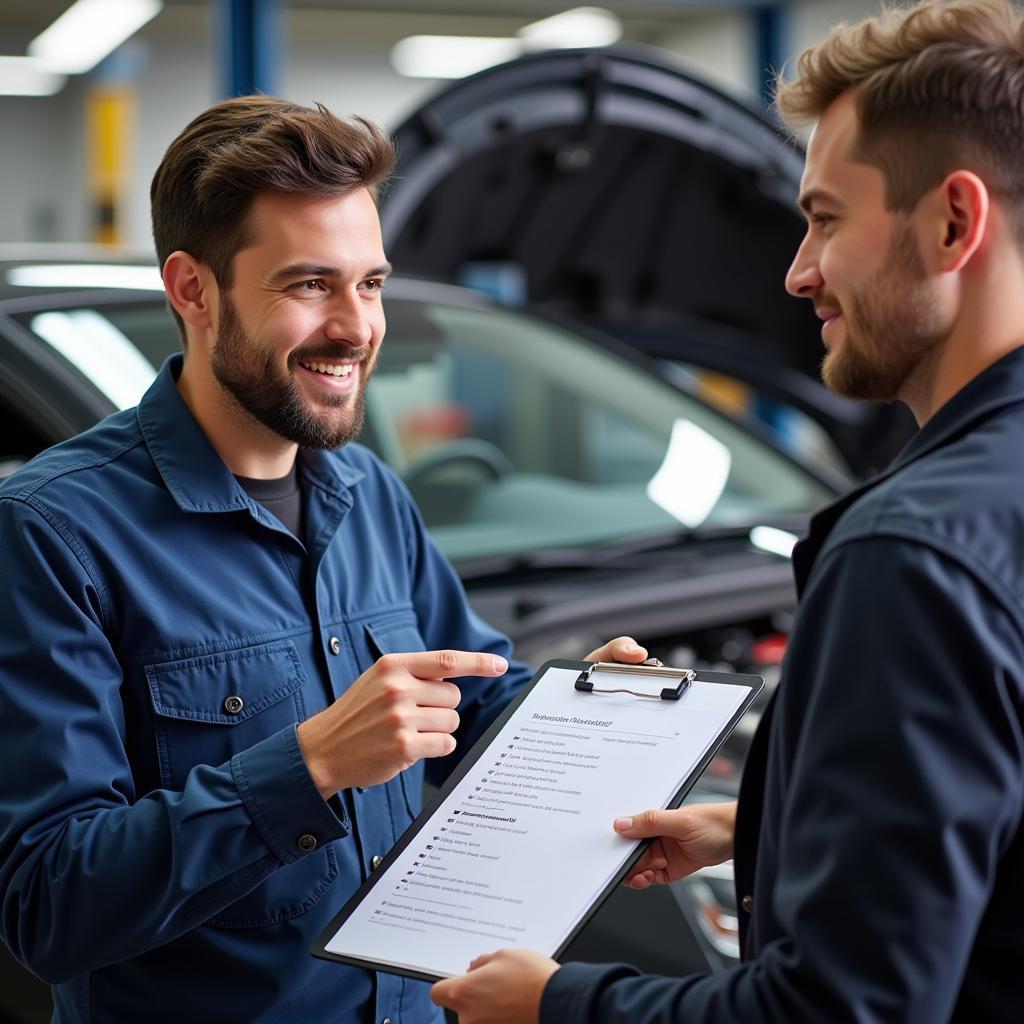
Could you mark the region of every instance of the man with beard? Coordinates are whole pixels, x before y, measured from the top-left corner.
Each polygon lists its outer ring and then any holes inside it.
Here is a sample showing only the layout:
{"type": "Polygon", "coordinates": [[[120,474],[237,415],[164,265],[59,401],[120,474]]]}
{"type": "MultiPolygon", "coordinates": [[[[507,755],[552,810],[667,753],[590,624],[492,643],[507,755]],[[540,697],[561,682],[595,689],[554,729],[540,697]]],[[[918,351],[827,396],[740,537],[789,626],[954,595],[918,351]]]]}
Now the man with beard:
{"type": "MultiPolygon", "coordinates": [[[[364,392],[385,334],[381,290],[388,273],[374,198],[394,162],[390,141],[370,124],[261,96],[221,102],[195,119],[170,146],[152,181],[153,230],[169,302],[181,330],[184,354],[169,359],[141,403],[31,461],[0,490],[0,525],[5,561],[0,603],[0,886],[4,938],[20,961],[53,986],[56,1021],[424,1022],[441,1020],[424,984],[316,960],[308,953],[315,938],[403,832],[419,808],[424,776],[440,782],[526,679],[527,667],[512,662],[509,641],[472,613],[455,573],[430,541],[403,485],[354,439],[362,423],[364,392]]],[[[640,662],[646,652],[622,637],[589,657],[640,662]]]]}
{"type": "Polygon", "coordinates": [[[809,226],[785,282],[791,294],[811,301],[823,323],[824,379],[835,391],[858,399],[907,402],[922,429],[885,473],[819,514],[793,556],[801,601],[781,680],[750,748],[738,803],[648,811],[613,822],[628,839],[654,838],[628,880],[634,888],[669,882],[734,856],[743,964],[724,974],[680,979],[644,977],[628,966],[559,965],[535,952],[505,950],[480,957],[465,976],[436,984],[434,999],[457,1010],[461,1024],[757,1024],[1017,1022],[1024,1006],[1024,929],[1019,918],[1024,888],[1024,213],[1024,25],[1006,0],[927,1],[851,27],[842,26],[800,58],[796,80],[779,88],[778,109],[792,125],[815,122],[799,199],[809,226]]]}

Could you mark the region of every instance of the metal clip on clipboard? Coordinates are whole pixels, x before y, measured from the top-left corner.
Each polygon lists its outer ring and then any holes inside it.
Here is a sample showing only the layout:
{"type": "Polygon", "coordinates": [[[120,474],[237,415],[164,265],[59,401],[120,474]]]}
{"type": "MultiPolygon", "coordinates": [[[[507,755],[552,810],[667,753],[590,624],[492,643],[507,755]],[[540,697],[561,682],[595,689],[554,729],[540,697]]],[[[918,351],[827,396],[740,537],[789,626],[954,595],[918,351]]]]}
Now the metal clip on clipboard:
{"type": "Polygon", "coordinates": [[[575,690],[589,693],[628,694],[641,698],[659,700],[679,700],[696,677],[696,672],[691,669],[678,669],[665,666],[653,659],[639,665],[597,662],[591,664],[580,674],[575,683],[575,690]],[[599,688],[595,686],[592,678],[596,672],[641,675],[679,680],[677,685],[665,687],[658,693],[647,693],[625,688],[599,688]]]}

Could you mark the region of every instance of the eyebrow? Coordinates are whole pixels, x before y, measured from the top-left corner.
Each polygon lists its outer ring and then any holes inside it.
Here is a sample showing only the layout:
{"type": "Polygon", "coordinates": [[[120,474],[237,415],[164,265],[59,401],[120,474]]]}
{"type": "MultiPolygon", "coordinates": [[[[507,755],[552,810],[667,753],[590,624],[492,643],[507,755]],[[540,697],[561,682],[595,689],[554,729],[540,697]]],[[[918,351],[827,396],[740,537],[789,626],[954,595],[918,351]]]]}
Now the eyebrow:
{"type": "MultiPolygon", "coordinates": [[[[338,267],[309,263],[299,263],[289,264],[272,274],[270,280],[273,285],[298,278],[311,278],[316,277],[339,278],[343,276],[341,271],[338,267]]],[[[392,272],[393,268],[390,263],[385,262],[361,275],[366,278],[375,277],[388,277],[392,272]]]]}
{"type": "Polygon", "coordinates": [[[823,189],[817,188],[808,191],[800,196],[798,200],[798,206],[806,213],[810,213],[813,204],[817,201],[824,201],[836,205],[840,205],[838,198],[823,189]]]}

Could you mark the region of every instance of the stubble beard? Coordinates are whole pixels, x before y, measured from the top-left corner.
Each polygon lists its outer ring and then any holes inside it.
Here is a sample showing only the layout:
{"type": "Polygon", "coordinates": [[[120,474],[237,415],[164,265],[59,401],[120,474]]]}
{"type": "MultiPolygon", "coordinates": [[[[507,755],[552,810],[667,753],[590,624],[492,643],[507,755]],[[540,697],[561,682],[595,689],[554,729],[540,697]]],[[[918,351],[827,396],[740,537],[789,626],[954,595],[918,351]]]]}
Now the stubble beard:
{"type": "MultiPolygon", "coordinates": [[[[361,432],[365,416],[365,390],[371,370],[370,360],[365,358],[359,364],[360,381],[356,394],[323,397],[322,403],[332,409],[348,409],[349,415],[342,417],[318,414],[311,410],[302,396],[293,375],[300,360],[332,362],[327,353],[304,353],[299,349],[289,354],[287,371],[281,373],[273,350],[262,347],[245,331],[229,298],[225,294],[219,318],[217,341],[211,352],[211,369],[216,380],[247,414],[275,434],[303,448],[325,450],[337,449],[355,439],[361,432]]],[[[332,357],[352,359],[353,352],[332,357]]]]}
{"type": "Polygon", "coordinates": [[[876,402],[891,402],[906,396],[920,374],[949,338],[950,329],[943,322],[928,284],[927,273],[910,226],[901,226],[893,240],[886,260],[871,282],[852,298],[843,314],[845,335],[837,346],[826,353],[821,366],[822,378],[830,390],[845,397],[876,402]]]}

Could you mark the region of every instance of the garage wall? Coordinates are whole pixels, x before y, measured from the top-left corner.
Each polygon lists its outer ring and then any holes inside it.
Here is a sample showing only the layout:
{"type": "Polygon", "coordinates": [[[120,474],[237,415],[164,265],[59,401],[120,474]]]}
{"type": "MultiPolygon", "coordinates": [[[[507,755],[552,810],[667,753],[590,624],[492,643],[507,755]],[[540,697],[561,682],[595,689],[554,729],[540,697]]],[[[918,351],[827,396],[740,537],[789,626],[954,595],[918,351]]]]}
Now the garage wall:
{"type": "MultiPolygon", "coordinates": [[[[821,40],[833,26],[842,21],[853,22],[877,14],[881,6],[879,0],[793,0],[789,22],[789,48],[794,55],[821,40]]],[[[890,3],[889,6],[905,6],[899,3],[890,3]]]]}
{"type": "Polygon", "coordinates": [[[85,171],[84,128],[81,115],[81,87],[70,82],[65,91],[69,95],[56,98],[0,98],[0,242],[47,241],[84,237],[86,205],[77,201],[85,171]]]}
{"type": "MultiPolygon", "coordinates": [[[[70,77],[61,92],[52,97],[0,97],[0,243],[85,242],[91,237],[92,211],[87,186],[87,150],[84,119],[88,92],[105,79],[99,74],[70,77]]],[[[137,96],[137,121],[127,171],[131,186],[122,214],[126,243],[147,247],[151,246],[148,203],[148,183],[171,137],[215,96],[210,24],[204,7],[169,7],[162,13],[159,33],[146,29],[131,41],[131,63],[138,73],[130,79],[137,96]]]]}
{"type": "Polygon", "coordinates": [[[215,96],[217,87],[208,46],[180,43],[163,45],[152,54],[146,76],[138,84],[138,120],[135,144],[133,178],[135,185],[125,215],[125,235],[131,242],[148,246],[150,242],[149,201],[148,190],[150,181],[168,145],[179,130],[209,105],[215,96]]]}
{"type": "MultiPolygon", "coordinates": [[[[287,10],[280,93],[299,102],[321,101],[339,112],[357,111],[392,127],[442,84],[400,77],[390,69],[389,52],[396,39],[416,32],[510,35],[521,25],[521,19],[388,15],[370,12],[287,10]]],[[[86,188],[86,145],[82,115],[93,76],[70,80],[62,93],[50,98],[0,98],[0,242],[85,241],[90,237],[91,210],[86,188]]],[[[205,6],[171,5],[136,37],[138,120],[129,167],[132,185],[122,212],[123,235],[130,244],[149,248],[148,183],[169,141],[188,120],[216,98],[220,85],[213,68],[220,51],[212,44],[215,29],[205,6]]],[[[750,12],[729,9],[668,11],[655,22],[628,17],[629,5],[621,4],[627,39],[664,47],[724,89],[756,104],[755,39],[750,12]]],[[[878,9],[878,0],[794,0],[787,26],[791,54],[819,39],[837,20],[858,18],[878,9]]]]}
{"type": "Polygon", "coordinates": [[[758,83],[755,71],[756,42],[752,19],[747,11],[728,11],[680,19],[679,27],[653,40],[657,44],[677,54],[681,59],[709,81],[735,96],[757,102],[758,83]]]}

